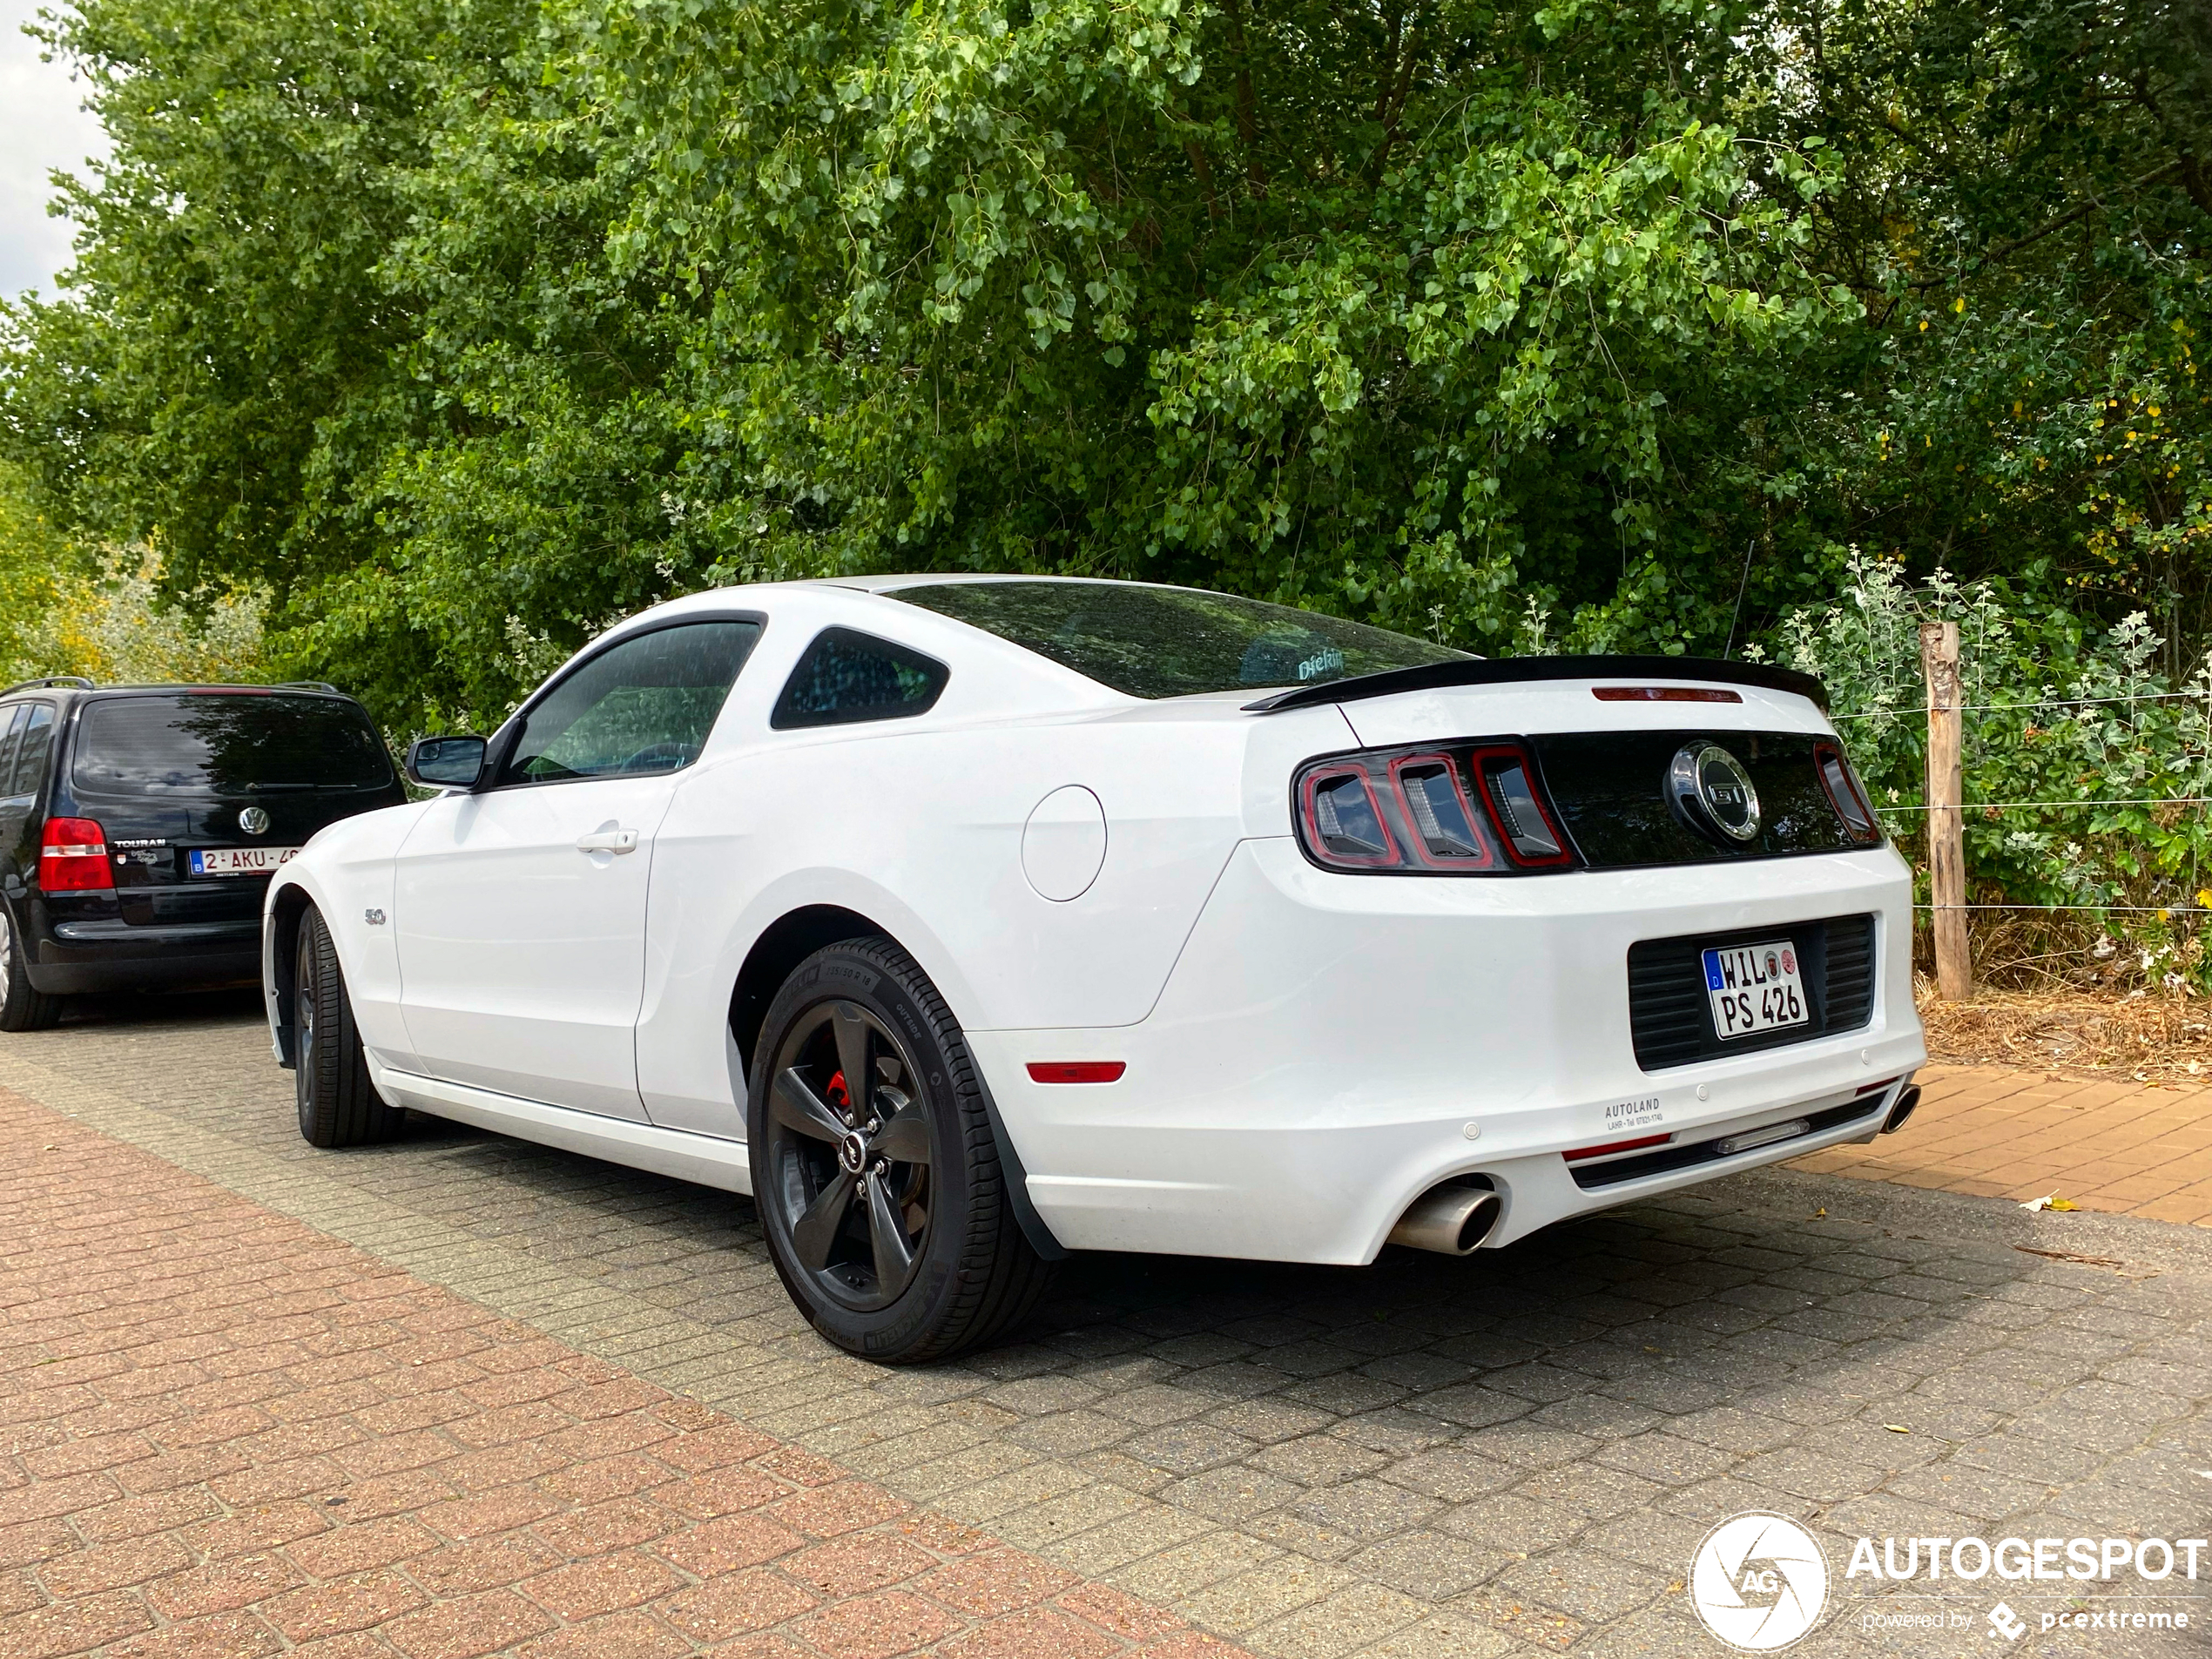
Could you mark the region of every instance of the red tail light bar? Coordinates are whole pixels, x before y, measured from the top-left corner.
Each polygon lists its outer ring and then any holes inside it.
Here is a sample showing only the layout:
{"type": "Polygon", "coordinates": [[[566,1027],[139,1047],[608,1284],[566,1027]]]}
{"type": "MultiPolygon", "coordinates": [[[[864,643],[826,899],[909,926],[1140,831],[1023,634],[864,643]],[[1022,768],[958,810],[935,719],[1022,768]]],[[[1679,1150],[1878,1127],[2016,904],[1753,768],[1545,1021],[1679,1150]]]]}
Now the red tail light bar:
{"type": "Polygon", "coordinates": [[[1327,869],[1372,873],[1507,875],[1572,867],[1578,860],[1543,788],[1533,755],[1519,739],[1474,740],[1339,754],[1305,764],[1292,779],[1293,810],[1301,846],[1311,860],[1327,869]]]}
{"type": "Polygon", "coordinates": [[[1881,828],[1863,783],[1840,745],[1824,740],[1814,745],[1815,762],[1828,797],[1853,840],[1870,845],[1881,840],[1881,828]]]}
{"type": "Polygon", "coordinates": [[[1667,1132],[1568,1150],[1561,1154],[1563,1159],[1570,1163],[1664,1144],[1673,1140],[1672,1133],[1667,1132]]]}
{"type": "Polygon", "coordinates": [[[61,817],[48,819],[44,827],[38,870],[39,885],[45,893],[112,890],[114,883],[102,825],[90,819],[61,817]]]}

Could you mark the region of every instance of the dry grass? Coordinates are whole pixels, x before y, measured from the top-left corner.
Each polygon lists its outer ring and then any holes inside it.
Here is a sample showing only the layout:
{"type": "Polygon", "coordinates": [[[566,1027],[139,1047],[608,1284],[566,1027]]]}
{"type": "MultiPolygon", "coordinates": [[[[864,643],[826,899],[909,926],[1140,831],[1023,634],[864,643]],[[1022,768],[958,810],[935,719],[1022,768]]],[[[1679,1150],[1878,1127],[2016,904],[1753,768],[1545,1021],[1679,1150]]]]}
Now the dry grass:
{"type": "Polygon", "coordinates": [[[2116,1078],[2184,1085],[2212,1082],[2212,1000],[2154,991],[2101,992],[2068,988],[2033,991],[1981,989],[1970,1002],[1951,1003],[1935,998],[1932,981],[1916,974],[1916,995],[1932,1058],[1946,1062],[1993,1064],[2111,1080],[2116,1078]]]}

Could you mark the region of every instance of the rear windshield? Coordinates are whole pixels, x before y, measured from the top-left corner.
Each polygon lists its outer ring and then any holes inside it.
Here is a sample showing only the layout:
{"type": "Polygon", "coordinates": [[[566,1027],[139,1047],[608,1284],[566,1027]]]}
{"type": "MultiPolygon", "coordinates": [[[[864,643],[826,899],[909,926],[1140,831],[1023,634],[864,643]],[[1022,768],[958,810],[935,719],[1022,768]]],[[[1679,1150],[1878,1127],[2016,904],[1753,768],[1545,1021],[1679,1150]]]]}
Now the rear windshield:
{"type": "Polygon", "coordinates": [[[226,795],[315,789],[368,788],[390,784],[394,776],[384,745],[358,705],[330,698],[280,694],[182,693],[102,699],[90,704],[82,714],[73,765],[74,785],[86,792],[112,795],[226,795]]]}
{"type": "Polygon", "coordinates": [[[1459,651],[1384,630],[1316,613],[1228,595],[1183,589],[1099,583],[1015,581],[930,584],[897,590],[893,597],[986,630],[1128,695],[1149,698],[1321,683],[1386,671],[1465,658],[1459,651]]]}

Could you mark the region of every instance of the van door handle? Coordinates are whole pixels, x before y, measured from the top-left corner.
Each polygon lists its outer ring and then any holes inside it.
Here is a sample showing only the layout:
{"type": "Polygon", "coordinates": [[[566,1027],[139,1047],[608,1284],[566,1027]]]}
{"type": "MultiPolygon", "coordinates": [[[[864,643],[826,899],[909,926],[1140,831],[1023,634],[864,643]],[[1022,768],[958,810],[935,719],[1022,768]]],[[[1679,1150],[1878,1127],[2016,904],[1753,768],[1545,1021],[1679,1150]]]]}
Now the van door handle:
{"type": "Polygon", "coordinates": [[[604,828],[578,838],[576,843],[577,850],[588,853],[626,854],[635,851],[638,844],[638,831],[627,828],[604,828]]]}

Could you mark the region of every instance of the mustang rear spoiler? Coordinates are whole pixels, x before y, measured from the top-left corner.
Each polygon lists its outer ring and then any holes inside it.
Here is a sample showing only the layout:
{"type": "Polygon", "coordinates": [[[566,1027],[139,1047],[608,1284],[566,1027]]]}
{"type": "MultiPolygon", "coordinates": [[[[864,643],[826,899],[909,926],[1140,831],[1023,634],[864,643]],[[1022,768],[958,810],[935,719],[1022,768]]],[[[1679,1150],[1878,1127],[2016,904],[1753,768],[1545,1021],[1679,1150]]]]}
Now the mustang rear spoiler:
{"type": "Polygon", "coordinates": [[[1545,656],[1501,659],[1471,658],[1368,674],[1287,690],[1242,706],[1244,711],[1259,713],[1455,686],[1567,680],[1647,681],[1655,679],[1754,686],[1805,697],[1825,712],[1830,705],[1824,684],[1814,676],[1770,664],[1666,656],[1609,655],[1606,656],[1545,656]]]}

